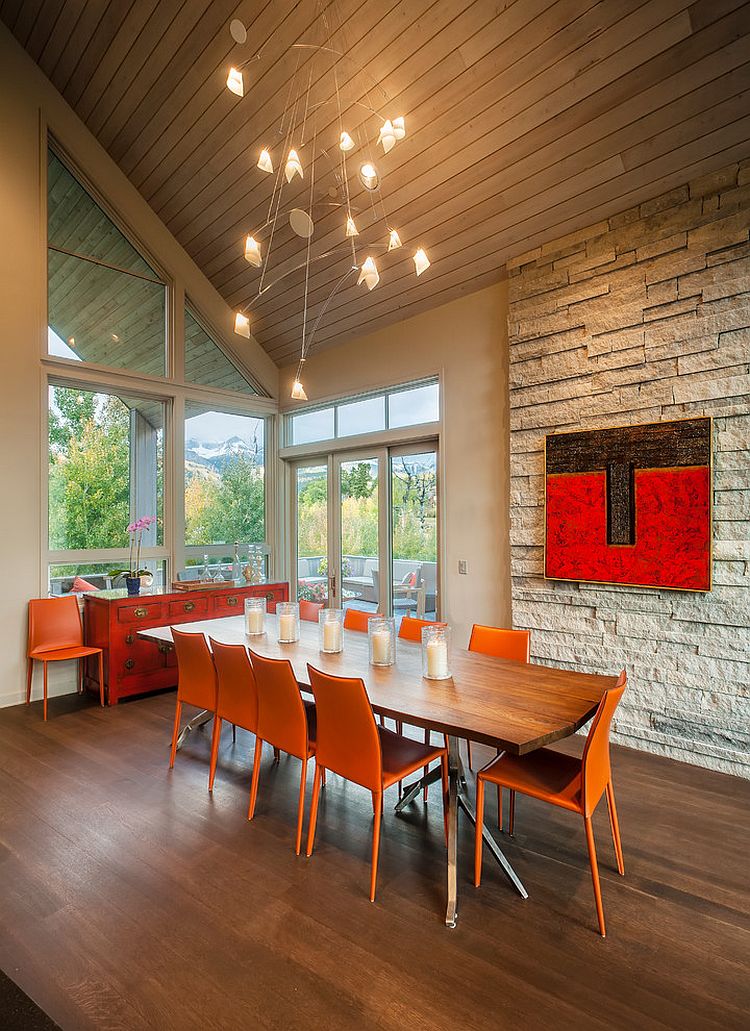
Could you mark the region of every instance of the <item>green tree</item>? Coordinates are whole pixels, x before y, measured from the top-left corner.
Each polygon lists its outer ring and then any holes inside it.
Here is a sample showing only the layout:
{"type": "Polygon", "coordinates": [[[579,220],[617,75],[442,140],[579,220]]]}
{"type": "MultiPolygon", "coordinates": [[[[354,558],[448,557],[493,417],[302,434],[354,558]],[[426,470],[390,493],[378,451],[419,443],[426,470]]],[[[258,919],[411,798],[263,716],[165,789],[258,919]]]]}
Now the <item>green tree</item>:
{"type": "Polygon", "coordinates": [[[238,456],[226,465],[218,479],[202,477],[196,484],[197,477],[188,483],[186,494],[186,543],[193,545],[235,542],[250,543],[263,541],[265,537],[265,499],[263,470],[251,458],[238,456]]]}
{"type": "Polygon", "coordinates": [[[342,498],[371,498],[376,485],[372,476],[369,463],[365,462],[357,462],[351,470],[341,467],[341,490],[342,498]]]}

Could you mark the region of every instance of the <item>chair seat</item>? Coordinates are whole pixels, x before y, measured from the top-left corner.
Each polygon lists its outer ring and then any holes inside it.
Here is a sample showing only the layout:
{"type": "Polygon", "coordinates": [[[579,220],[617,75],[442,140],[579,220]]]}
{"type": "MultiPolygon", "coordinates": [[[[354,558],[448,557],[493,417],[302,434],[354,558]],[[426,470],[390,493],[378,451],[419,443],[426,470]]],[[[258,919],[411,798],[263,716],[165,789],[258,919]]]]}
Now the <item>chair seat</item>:
{"type": "Polygon", "coordinates": [[[99,654],[102,649],[84,646],[74,646],[48,650],[42,649],[34,649],[29,654],[29,658],[37,659],[41,661],[60,661],[85,657],[90,655],[99,654]]]}
{"type": "Polygon", "coordinates": [[[446,752],[445,748],[424,744],[396,733],[378,724],[382,754],[383,786],[386,788],[433,761],[441,758],[446,752]]]}
{"type": "Polygon", "coordinates": [[[485,781],[534,797],[576,812],[583,812],[582,793],[582,763],[578,758],[546,748],[542,748],[523,756],[504,755],[494,760],[478,773],[478,777],[485,781]]]}

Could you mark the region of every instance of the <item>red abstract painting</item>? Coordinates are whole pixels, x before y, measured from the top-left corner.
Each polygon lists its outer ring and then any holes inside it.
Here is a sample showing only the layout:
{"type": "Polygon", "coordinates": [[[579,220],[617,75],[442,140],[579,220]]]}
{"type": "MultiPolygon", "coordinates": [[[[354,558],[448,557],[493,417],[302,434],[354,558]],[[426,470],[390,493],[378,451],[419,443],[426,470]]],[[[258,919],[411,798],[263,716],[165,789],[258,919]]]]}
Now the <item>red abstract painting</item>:
{"type": "Polygon", "coordinates": [[[547,436],[546,454],[546,515],[545,576],[550,579],[578,580],[699,591],[711,590],[711,419],[700,419],[547,436]]]}

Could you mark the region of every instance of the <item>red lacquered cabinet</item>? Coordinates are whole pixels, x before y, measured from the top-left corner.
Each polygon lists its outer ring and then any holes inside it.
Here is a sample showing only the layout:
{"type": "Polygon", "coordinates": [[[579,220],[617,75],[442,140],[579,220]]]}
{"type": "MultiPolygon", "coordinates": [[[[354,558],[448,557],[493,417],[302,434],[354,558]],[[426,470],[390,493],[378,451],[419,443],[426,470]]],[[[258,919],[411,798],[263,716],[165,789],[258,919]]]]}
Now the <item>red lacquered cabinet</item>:
{"type": "MultiPolygon", "coordinates": [[[[172,649],[138,638],[138,631],[147,628],[243,614],[245,597],[266,596],[269,611],[275,611],[276,604],[289,598],[288,583],[270,583],[238,587],[228,583],[215,588],[184,592],[175,592],[159,589],[140,596],[128,596],[124,590],[90,592],[84,595],[85,644],[104,649],[104,672],[107,704],[116,704],[119,699],[177,686],[176,662],[172,649]]],[[[85,686],[98,694],[99,688],[96,663],[87,663],[85,686]]]]}

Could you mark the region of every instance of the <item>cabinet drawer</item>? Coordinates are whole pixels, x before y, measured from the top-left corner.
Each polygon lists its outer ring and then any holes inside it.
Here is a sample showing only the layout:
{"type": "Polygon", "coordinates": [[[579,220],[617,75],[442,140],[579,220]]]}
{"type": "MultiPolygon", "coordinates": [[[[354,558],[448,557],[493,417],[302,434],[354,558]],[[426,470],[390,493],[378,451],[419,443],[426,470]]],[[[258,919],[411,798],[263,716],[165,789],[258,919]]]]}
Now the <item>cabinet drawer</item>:
{"type": "Polygon", "coordinates": [[[155,642],[138,639],[131,642],[127,642],[117,649],[116,655],[112,656],[113,673],[119,678],[139,675],[164,668],[166,663],[165,651],[155,642]]]}
{"type": "Polygon", "coordinates": [[[261,596],[265,596],[267,600],[267,610],[270,612],[275,612],[277,603],[288,600],[288,592],[286,586],[274,587],[261,592],[261,596]]]}
{"type": "Polygon", "coordinates": [[[189,598],[170,602],[168,610],[170,620],[183,617],[190,617],[190,619],[198,620],[208,615],[209,609],[209,599],[205,597],[198,598],[189,598]]]}
{"type": "Polygon", "coordinates": [[[214,614],[229,615],[239,615],[243,613],[244,609],[244,593],[240,591],[230,591],[225,594],[216,596],[211,599],[214,614]]]}
{"type": "Polygon", "coordinates": [[[148,602],[144,601],[136,603],[118,606],[117,613],[117,620],[121,623],[149,623],[153,626],[157,626],[164,622],[164,605],[160,602],[148,602]]]}

